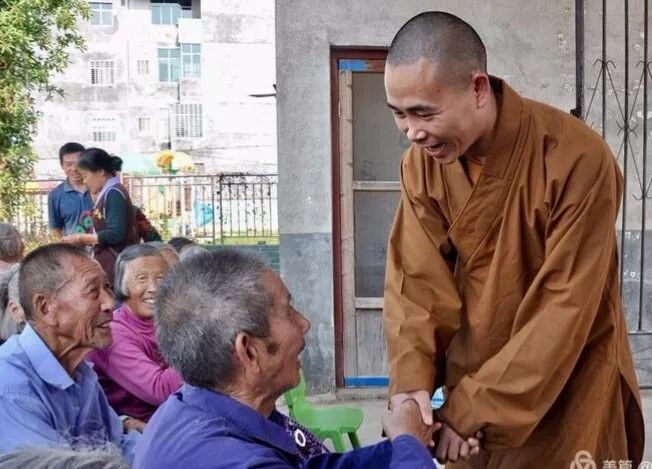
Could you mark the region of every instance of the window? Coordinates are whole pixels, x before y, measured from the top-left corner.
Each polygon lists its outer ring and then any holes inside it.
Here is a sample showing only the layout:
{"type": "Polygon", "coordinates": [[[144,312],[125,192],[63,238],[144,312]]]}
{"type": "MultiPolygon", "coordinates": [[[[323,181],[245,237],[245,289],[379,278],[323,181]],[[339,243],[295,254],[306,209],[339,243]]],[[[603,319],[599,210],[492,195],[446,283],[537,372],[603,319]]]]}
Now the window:
{"type": "Polygon", "coordinates": [[[95,142],[116,142],[116,133],[115,129],[116,121],[114,118],[94,118],[91,125],[92,131],[92,140],[95,142]]]}
{"type": "Polygon", "coordinates": [[[137,121],[138,127],[138,131],[141,133],[145,133],[150,131],[150,118],[148,117],[138,117],[137,121]]]}
{"type": "Polygon", "coordinates": [[[91,84],[96,85],[113,85],[115,81],[115,65],[114,61],[99,61],[93,60],[90,61],[91,77],[91,84]]]}
{"type": "Polygon", "coordinates": [[[149,73],[149,61],[147,60],[138,60],[137,63],[137,73],[143,75],[148,75],[149,73]]]}
{"type": "Polygon", "coordinates": [[[183,76],[189,78],[199,78],[201,75],[201,44],[181,44],[181,50],[183,69],[183,76]]]}
{"type": "Polygon", "coordinates": [[[203,137],[202,114],[202,104],[187,104],[177,103],[175,106],[175,130],[177,138],[194,138],[203,137]]]}
{"type": "Polygon", "coordinates": [[[162,0],[151,5],[152,17],[152,24],[161,24],[174,25],[178,24],[179,18],[192,18],[192,11],[189,5],[182,5],[176,2],[162,0]]]}
{"type": "Polygon", "coordinates": [[[91,25],[112,25],[113,23],[112,4],[110,3],[90,2],[90,6],[92,14],[91,19],[91,25]]]}
{"type": "Polygon", "coordinates": [[[175,82],[179,80],[180,72],[180,52],[179,48],[158,48],[159,72],[159,81],[164,82],[175,82]]]}

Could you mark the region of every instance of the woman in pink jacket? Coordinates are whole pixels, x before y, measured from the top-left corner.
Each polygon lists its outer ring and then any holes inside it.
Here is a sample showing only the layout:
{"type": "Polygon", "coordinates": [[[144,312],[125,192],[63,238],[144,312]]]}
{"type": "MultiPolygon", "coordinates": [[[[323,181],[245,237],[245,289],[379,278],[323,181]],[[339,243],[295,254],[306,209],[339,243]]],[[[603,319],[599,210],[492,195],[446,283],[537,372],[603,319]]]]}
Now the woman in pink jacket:
{"type": "Polygon", "coordinates": [[[166,400],[169,395],[181,386],[182,380],[175,370],[169,367],[162,357],[156,340],[154,319],[156,294],[159,284],[167,272],[168,265],[165,259],[155,247],[144,244],[139,244],[128,247],[120,253],[115,266],[115,290],[117,299],[123,304],[114,311],[111,327],[113,342],[109,348],[92,352],[87,359],[92,361],[111,406],[120,414],[129,416],[147,422],[158,406],[166,400]]]}

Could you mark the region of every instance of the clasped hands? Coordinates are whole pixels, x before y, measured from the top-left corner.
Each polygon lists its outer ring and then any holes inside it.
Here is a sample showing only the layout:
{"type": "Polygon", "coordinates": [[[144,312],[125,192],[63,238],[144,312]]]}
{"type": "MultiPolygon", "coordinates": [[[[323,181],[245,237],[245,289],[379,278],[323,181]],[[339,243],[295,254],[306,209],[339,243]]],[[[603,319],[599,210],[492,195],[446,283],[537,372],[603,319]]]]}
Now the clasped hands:
{"type": "Polygon", "coordinates": [[[390,409],[383,418],[383,426],[387,435],[391,440],[401,434],[409,434],[417,438],[428,447],[434,450],[434,455],[440,464],[462,460],[467,460],[472,456],[479,454],[480,450],[480,443],[484,435],[480,431],[473,437],[465,439],[459,435],[448,425],[444,422],[436,421],[433,417],[430,401],[430,397],[426,391],[415,391],[413,392],[396,394],[390,398],[390,409]],[[436,447],[434,436],[435,432],[439,432],[436,447]]]}

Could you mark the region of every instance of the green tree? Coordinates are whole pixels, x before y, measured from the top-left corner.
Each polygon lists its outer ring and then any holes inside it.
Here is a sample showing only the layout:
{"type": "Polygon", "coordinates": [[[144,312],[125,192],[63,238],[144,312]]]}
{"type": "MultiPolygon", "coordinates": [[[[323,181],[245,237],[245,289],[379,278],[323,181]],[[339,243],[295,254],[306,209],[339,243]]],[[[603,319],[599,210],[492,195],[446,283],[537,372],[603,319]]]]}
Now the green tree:
{"type": "Polygon", "coordinates": [[[90,11],[86,0],[0,0],[0,219],[10,219],[22,202],[25,189],[25,181],[31,176],[34,164],[37,158],[31,148],[31,144],[38,120],[38,113],[35,107],[35,99],[41,92],[48,100],[56,94],[63,95],[62,90],[53,84],[53,76],[68,65],[70,52],[75,49],[84,50],[84,39],[78,29],[78,19],[89,19],[90,11]]]}

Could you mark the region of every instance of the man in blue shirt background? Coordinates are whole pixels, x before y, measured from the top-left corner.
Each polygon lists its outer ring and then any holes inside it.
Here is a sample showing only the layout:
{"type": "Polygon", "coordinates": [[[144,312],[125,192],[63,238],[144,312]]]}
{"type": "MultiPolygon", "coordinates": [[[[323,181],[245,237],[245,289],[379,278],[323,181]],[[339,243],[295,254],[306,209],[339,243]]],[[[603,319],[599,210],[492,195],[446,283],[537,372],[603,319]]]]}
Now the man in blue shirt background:
{"type": "Polygon", "coordinates": [[[66,176],[66,180],[59,185],[48,195],[49,226],[57,239],[78,232],[77,228],[80,224],[81,215],[84,211],[92,209],[93,203],[89,191],[83,183],[81,175],[77,169],[77,163],[81,154],[84,150],[84,146],[75,142],[70,142],[63,145],[59,151],[59,158],[61,166],[66,176]]]}
{"type": "Polygon", "coordinates": [[[133,460],[135,446],[141,435],[136,430],[124,435],[124,429],[137,428],[139,422],[127,419],[123,422],[110,406],[94,371],[84,359],[92,349],[108,347],[112,342],[110,326],[115,298],[108,286],[106,275],[97,262],[89,257],[82,248],[63,244],[51,244],[34,250],[22,262],[19,277],[20,299],[28,324],[20,335],[14,335],[0,347],[0,454],[24,447],[102,447],[110,443],[119,447],[128,463],[133,460]]]}

